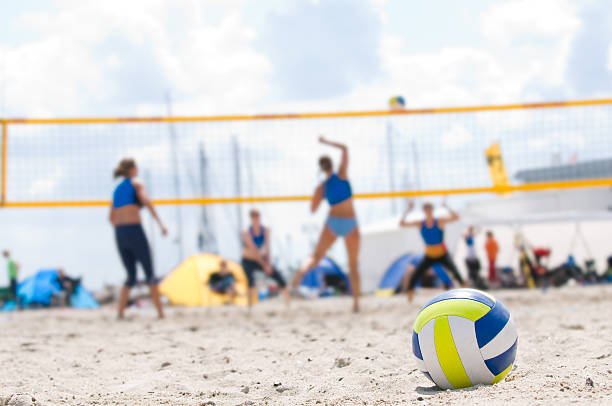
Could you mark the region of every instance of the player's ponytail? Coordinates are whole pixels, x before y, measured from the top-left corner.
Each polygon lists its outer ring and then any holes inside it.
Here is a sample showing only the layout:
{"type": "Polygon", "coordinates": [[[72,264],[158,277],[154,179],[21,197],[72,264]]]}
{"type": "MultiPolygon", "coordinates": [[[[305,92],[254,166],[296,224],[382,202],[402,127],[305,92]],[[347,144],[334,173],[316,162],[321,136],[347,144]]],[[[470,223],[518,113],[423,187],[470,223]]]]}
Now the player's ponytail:
{"type": "Polygon", "coordinates": [[[321,156],[319,160],[319,166],[322,171],[327,173],[331,171],[333,167],[332,161],[330,157],[328,156],[321,156]]]}
{"type": "Polygon", "coordinates": [[[135,160],[131,158],[123,158],[119,163],[115,169],[113,174],[114,178],[123,177],[129,177],[129,174],[132,169],[136,166],[135,160]]]}

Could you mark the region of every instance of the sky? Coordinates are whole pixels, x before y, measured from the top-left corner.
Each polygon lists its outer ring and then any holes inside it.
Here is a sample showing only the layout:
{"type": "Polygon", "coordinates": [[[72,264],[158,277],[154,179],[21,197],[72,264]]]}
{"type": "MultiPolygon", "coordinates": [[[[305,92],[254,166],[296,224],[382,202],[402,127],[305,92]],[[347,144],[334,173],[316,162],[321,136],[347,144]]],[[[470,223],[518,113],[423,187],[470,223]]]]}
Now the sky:
{"type": "Polygon", "coordinates": [[[88,1],[70,0],[3,2],[0,15],[0,98],[3,116],[67,116],[154,115],[165,114],[165,93],[170,92],[175,114],[230,114],[235,113],[386,108],[389,96],[403,94],[409,107],[498,103],[600,97],[612,92],[612,11],[604,0],[518,0],[461,2],[437,0],[422,2],[399,0],[176,0],[88,1]]]}
{"type": "MultiPolygon", "coordinates": [[[[408,108],[493,104],[611,97],[612,93],[612,10],[606,0],[473,0],[466,2],[435,0],[424,2],[401,0],[126,0],[27,0],[0,4],[0,117],[78,117],[167,115],[166,96],[170,95],[173,115],[205,115],[387,109],[389,97],[403,94],[408,108]]],[[[105,211],[61,209],[54,211],[1,210],[0,219],[5,232],[0,234],[0,245],[10,247],[29,273],[40,267],[64,266],[78,274],[85,274],[92,285],[119,281],[124,277],[113,246],[105,211]],[[98,239],[108,240],[106,245],[89,243],[98,239]]],[[[66,184],[74,193],[77,175],[57,167],[37,167],[46,157],[48,166],[75,156],[73,151],[62,149],[62,142],[96,148],[98,155],[80,157],[77,164],[88,169],[83,174],[111,189],[110,168],[123,152],[114,150],[123,147],[154,168],[168,149],[166,140],[141,148],[123,139],[105,149],[87,141],[76,130],[51,137],[34,134],[12,143],[13,164],[45,172],[38,179],[22,179],[35,185],[35,191],[58,197],[59,178],[74,180],[66,184]]],[[[480,166],[466,168],[461,165],[477,136],[469,131],[477,126],[466,119],[439,126],[443,158],[456,163],[445,168],[447,176],[487,176],[480,166]]],[[[164,241],[151,229],[147,229],[158,248],[156,255],[161,274],[176,264],[176,236],[164,241]]],[[[529,152],[519,162],[537,161],[538,151],[553,148],[553,135],[521,140],[529,152]]],[[[313,241],[304,237],[291,248],[291,235],[283,232],[277,250],[296,250],[294,257],[303,257],[313,241]]],[[[285,161],[294,161],[305,151],[320,152],[314,140],[280,151],[285,161]]],[[[284,212],[292,229],[322,223],[323,213],[313,220],[297,221],[302,206],[284,212]]],[[[314,170],[293,179],[292,188],[309,192],[318,180],[314,170]]],[[[228,210],[217,208],[212,212],[222,232],[237,227],[228,210]]],[[[200,215],[198,208],[184,208],[184,236],[196,233],[192,219],[200,215]]],[[[499,129],[500,123],[485,120],[478,123],[486,137],[478,140],[478,152],[492,139],[485,129],[499,129]]],[[[568,133],[564,140],[573,144],[566,148],[584,149],[584,134],[568,133]]],[[[235,259],[239,247],[233,236],[219,249],[235,259]]],[[[517,121],[505,123],[509,139],[526,123],[521,116],[517,121]]],[[[356,184],[373,184],[366,171],[357,171],[356,184]]],[[[78,196],[99,191],[89,184],[79,183],[78,196]]],[[[173,228],[174,208],[162,208],[162,214],[173,228]]],[[[436,164],[430,159],[422,172],[434,172],[436,164]]],[[[256,146],[244,144],[243,148],[258,158],[256,146]]],[[[411,153],[409,145],[397,146],[397,154],[411,153]]],[[[197,252],[192,237],[184,254],[197,252]]],[[[262,124],[271,136],[283,130],[262,124]]],[[[91,137],[108,137],[101,128],[94,130],[91,137]]],[[[429,144],[421,139],[420,152],[425,156],[429,144]]],[[[229,157],[229,144],[216,151],[229,157]]],[[[314,124],[294,131],[317,131],[314,124]]],[[[166,138],[166,128],[150,137],[166,138]]],[[[338,128],[320,126],[333,135],[338,128]]],[[[268,183],[261,192],[276,192],[268,183]]],[[[507,152],[520,158],[522,149],[507,152]]],[[[295,174],[287,172],[281,182],[295,174]]],[[[263,169],[278,172],[272,165],[263,169]]],[[[0,271],[0,285],[6,276],[0,271]]],[[[194,141],[202,136],[193,132],[194,141]]]]}

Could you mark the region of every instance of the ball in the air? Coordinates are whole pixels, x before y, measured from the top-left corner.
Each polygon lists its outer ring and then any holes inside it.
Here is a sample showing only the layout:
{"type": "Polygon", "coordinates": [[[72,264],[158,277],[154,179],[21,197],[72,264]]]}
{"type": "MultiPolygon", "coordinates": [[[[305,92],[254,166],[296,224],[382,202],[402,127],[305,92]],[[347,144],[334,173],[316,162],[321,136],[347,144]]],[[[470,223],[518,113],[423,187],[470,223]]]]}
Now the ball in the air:
{"type": "Polygon", "coordinates": [[[441,389],[463,388],[479,384],[493,384],[499,382],[509,373],[515,360],[518,341],[518,337],[511,316],[502,303],[489,294],[473,289],[457,289],[439,295],[434,298],[421,309],[415,321],[412,336],[412,347],[420,370],[441,389]]]}

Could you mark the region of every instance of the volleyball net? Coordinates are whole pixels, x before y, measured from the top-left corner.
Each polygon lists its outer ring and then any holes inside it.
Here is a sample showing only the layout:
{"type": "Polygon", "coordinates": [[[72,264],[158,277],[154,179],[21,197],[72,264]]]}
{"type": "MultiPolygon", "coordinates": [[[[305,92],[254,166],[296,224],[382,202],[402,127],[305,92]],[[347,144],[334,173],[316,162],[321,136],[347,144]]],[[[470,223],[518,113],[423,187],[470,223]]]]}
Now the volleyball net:
{"type": "Polygon", "coordinates": [[[78,207],[108,205],[113,187],[112,171],[121,158],[134,157],[139,165],[140,174],[157,204],[195,204],[300,201],[307,200],[321,177],[317,167],[318,156],[328,154],[338,164],[339,152],[318,143],[319,135],[348,144],[350,153],[349,175],[357,198],[397,198],[414,196],[495,193],[590,186],[612,186],[610,163],[612,156],[612,99],[556,103],[413,110],[254,116],[210,117],[39,119],[10,119],[2,121],[1,202],[4,207],[78,207]]]}

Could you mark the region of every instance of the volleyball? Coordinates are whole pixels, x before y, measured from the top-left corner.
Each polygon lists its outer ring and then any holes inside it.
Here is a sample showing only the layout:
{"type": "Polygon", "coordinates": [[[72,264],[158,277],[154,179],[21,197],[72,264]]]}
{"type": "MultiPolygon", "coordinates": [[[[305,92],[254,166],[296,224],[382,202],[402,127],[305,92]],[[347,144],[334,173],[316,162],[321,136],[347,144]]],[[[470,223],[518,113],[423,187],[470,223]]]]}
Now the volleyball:
{"type": "Polygon", "coordinates": [[[394,96],[390,98],[389,103],[389,108],[392,110],[403,110],[405,107],[405,99],[401,96],[394,96]]]}
{"type": "Polygon", "coordinates": [[[479,384],[494,384],[502,380],[509,373],[515,360],[518,341],[518,336],[509,312],[502,303],[489,294],[473,289],[456,289],[436,296],[423,307],[415,320],[412,336],[412,348],[420,369],[434,384],[443,389],[454,389],[468,387],[479,384]]]}

